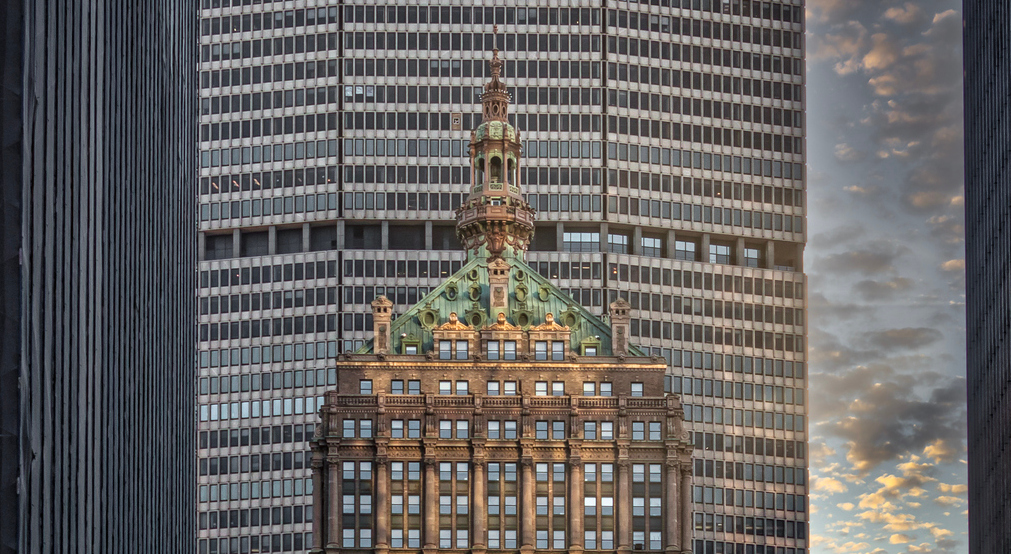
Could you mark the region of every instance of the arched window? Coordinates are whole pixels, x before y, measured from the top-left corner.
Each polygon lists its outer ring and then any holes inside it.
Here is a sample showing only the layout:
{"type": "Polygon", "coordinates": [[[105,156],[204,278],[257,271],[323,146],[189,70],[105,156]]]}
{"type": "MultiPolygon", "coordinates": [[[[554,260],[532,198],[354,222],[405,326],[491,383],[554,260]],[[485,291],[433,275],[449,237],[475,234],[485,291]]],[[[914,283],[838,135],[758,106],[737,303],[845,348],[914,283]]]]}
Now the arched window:
{"type": "Polygon", "coordinates": [[[484,158],[479,158],[476,163],[476,183],[479,187],[484,184],[485,172],[485,162],[484,158]]]}
{"type": "Polygon", "coordinates": [[[516,185],[516,163],[515,159],[509,158],[508,162],[507,181],[509,185],[516,185]]]}
{"type": "Polygon", "coordinates": [[[491,159],[491,174],[490,176],[491,182],[502,182],[502,166],[501,158],[496,156],[491,159]]]}

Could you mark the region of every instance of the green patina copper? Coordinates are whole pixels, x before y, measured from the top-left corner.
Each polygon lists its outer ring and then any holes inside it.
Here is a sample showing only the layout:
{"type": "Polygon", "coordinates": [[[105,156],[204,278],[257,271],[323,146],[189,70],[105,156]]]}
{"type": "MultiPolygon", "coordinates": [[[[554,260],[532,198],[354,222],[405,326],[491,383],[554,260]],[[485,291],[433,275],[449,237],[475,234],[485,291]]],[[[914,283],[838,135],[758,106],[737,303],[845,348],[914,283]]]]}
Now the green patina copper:
{"type": "MultiPolygon", "coordinates": [[[[448,278],[414,306],[394,321],[391,326],[392,352],[400,353],[403,337],[412,342],[419,340],[422,352],[431,350],[433,346],[432,327],[447,322],[450,313],[455,312],[462,321],[479,329],[495,320],[497,314],[490,311],[488,257],[474,255],[458,272],[448,278]]],[[[588,311],[566,294],[519,259],[507,258],[511,266],[509,278],[509,309],[504,311],[509,323],[526,328],[544,323],[546,313],[553,313],[556,321],[571,328],[570,347],[578,353],[584,341],[594,342],[599,337],[600,355],[611,356],[611,332],[609,324],[588,311]]],[[[629,356],[647,356],[637,346],[631,346],[629,356]]],[[[372,353],[371,339],[357,353],[372,353]]]]}

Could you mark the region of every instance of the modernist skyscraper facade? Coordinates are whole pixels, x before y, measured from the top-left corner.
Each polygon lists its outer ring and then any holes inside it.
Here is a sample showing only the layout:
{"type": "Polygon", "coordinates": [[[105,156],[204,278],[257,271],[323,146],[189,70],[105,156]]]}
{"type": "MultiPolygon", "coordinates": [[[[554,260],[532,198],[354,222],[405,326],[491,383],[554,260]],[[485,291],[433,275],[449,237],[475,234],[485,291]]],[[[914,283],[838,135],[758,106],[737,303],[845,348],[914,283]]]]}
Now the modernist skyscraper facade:
{"type": "Polygon", "coordinates": [[[681,396],[696,448],[693,529],[698,547],[720,551],[807,551],[806,290],[802,265],[805,238],[803,5],[779,2],[546,2],[518,9],[511,3],[250,3],[205,1],[201,11],[201,122],[200,421],[199,546],[218,553],[235,538],[239,549],[309,549],[311,504],[306,435],[325,390],[338,382],[331,363],[340,352],[357,350],[372,333],[371,300],[385,294],[399,310],[414,304],[464,265],[453,221],[470,185],[468,134],[478,121],[480,88],[487,79],[486,52],[500,47],[515,109],[510,121],[524,131],[519,175],[527,201],[539,214],[527,262],[598,316],[620,295],[631,303],[630,340],[668,362],[667,388],[681,396]]]}
{"type": "Polygon", "coordinates": [[[664,393],[665,363],[629,345],[630,305],[622,298],[611,304],[609,325],[584,309],[523,261],[534,227],[534,213],[522,196],[519,132],[507,122],[508,95],[500,77],[502,62],[494,52],[492,76],[482,96],[483,119],[470,140],[471,178],[467,200],[457,212],[457,234],[468,253],[468,263],[392,322],[392,303],[383,295],[372,302],[373,339],[355,353],[344,353],[336,360],[338,383],[327,395],[313,439],[314,553],[354,550],[379,553],[449,550],[532,552],[536,551],[637,551],[692,552],[691,438],[678,397],[664,393]]]}
{"type": "Polygon", "coordinates": [[[965,187],[968,433],[970,553],[1011,551],[1011,478],[1007,470],[1011,462],[1008,443],[1011,438],[1011,405],[1006,392],[1011,383],[1011,350],[1007,338],[1011,330],[1011,296],[1007,267],[1011,250],[1011,232],[1006,224],[1011,214],[1011,172],[1007,164],[1007,155],[1011,147],[1011,101],[1011,60],[1011,10],[1005,2],[982,0],[968,0],[964,4],[965,187]]]}
{"type": "Polygon", "coordinates": [[[196,33],[192,23],[197,1],[124,0],[96,3],[37,0],[5,2],[0,36],[3,89],[0,99],[2,137],[0,190],[0,553],[40,554],[61,553],[191,552],[195,546],[195,399],[194,340],[196,247],[194,174],[197,170],[196,33]]]}

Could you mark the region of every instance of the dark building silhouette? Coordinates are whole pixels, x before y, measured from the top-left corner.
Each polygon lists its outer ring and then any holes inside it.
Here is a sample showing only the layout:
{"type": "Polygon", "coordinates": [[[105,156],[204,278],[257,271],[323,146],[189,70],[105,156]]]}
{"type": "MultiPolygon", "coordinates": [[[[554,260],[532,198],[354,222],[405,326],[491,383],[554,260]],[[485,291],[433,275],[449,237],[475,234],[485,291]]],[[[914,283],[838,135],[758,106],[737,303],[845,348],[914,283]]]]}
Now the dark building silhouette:
{"type": "Polygon", "coordinates": [[[1001,0],[967,0],[964,4],[965,225],[966,239],[968,454],[970,553],[1011,552],[1011,416],[1011,342],[1011,287],[1008,268],[1011,256],[1011,167],[1008,163],[1011,139],[1011,6],[1001,0]]]}
{"type": "Polygon", "coordinates": [[[0,36],[2,142],[0,184],[0,414],[0,553],[43,553],[192,552],[194,548],[194,424],[193,325],[194,317],[196,110],[194,2],[187,0],[116,0],[94,3],[71,0],[14,1],[3,4],[0,36]]]}

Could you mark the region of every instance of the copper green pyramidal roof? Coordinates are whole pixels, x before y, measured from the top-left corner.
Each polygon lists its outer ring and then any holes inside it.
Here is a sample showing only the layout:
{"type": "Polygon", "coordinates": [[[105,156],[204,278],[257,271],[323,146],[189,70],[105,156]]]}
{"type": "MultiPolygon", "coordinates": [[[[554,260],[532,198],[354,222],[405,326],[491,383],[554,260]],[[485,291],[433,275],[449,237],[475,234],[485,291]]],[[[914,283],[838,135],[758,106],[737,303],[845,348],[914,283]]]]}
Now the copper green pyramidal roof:
{"type": "MultiPolygon", "coordinates": [[[[424,352],[433,349],[432,328],[448,321],[450,313],[456,313],[461,321],[478,330],[494,322],[499,312],[503,312],[510,323],[525,329],[545,322],[546,313],[552,313],[556,322],[571,328],[570,348],[578,352],[580,343],[585,339],[599,338],[600,355],[612,356],[610,326],[578,304],[569,296],[518,258],[507,259],[510,265],[508,309],[497,309],[491,314],[490,304],[488,264],[492,258],[473,256],[457,273],[447,279],[391,324],[391,352],[398,353],[403,351],[401,347],[403,341],[420,341],[420,351],[424,352]]],[[[371,339],[356,352],[363,354],[373,353],[371,339]]],[[[647,356],[637,346],[630,346],[629,356],[647,356]]]]}

